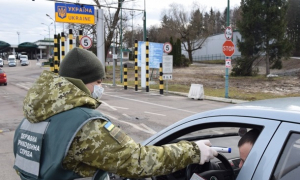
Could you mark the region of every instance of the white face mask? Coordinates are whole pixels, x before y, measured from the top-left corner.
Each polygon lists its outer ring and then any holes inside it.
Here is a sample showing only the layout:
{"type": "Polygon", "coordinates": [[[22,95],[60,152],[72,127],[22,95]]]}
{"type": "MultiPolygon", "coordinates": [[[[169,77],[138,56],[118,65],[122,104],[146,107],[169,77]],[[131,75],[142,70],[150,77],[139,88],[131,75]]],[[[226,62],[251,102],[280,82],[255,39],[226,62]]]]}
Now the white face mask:
{"type": "Polygon", "coordinates": [[[92,97],[96,99],[100,99],[103,94],[104,90],[104,88],[103,87],[98,85],[94,85],[94,89],[92,95],[92,97]]]}

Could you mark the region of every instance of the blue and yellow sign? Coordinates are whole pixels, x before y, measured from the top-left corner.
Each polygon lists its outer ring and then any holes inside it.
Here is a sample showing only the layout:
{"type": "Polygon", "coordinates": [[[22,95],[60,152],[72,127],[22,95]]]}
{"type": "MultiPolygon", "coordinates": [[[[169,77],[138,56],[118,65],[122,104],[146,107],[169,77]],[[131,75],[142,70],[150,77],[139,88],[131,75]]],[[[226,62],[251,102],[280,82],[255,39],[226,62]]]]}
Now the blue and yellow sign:
{"type": "Polygon", "coordinates": [[[59,3],[55,3],[55,21],[57,22],[70,23],[89,24],[95,24],[94,10],[94,6],[87,5],[73,4],[59,3]]]}

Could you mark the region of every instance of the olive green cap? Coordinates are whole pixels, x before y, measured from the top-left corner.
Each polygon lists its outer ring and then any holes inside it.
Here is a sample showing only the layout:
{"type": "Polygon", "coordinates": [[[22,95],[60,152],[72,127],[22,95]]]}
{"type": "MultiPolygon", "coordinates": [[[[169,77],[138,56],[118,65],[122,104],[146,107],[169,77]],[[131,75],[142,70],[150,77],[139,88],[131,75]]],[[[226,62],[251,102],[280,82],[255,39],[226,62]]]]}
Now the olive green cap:
{"type": "Polygon", "coordinates": [[[59,70],[59,74],[60,76],[73,78],[80,79],[86,84],[96,81],[105,77],[104,69],[102,64],[95,54],[87,50],[75,47],[76,48],[74,48],[68,52],[60,64],[59,70]]]}

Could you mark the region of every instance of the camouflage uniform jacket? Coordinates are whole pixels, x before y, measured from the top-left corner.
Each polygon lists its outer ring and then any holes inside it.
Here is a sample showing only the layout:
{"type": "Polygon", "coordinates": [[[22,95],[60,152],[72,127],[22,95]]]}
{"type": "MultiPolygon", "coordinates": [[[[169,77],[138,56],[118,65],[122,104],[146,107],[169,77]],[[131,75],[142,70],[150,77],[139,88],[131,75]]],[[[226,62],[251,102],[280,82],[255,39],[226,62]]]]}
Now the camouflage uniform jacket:
{"type": "MultiPolygon", "coordinates": [[[[112,131],[108,131],[105,127],[107,121],[101,119],[97,119],[86,124],[79,130],[74,139],[67,154],[62,163],[65,168],[73,171],[83,177],[91,177],[99,169],[120,175],[120,176],[132,178],[147,177],[158,175],[168,174],[184,168],[189,164],[200,162],[200,151],[197,145],[193,142],[182,141],[178,143],[159,146],[143,146],[135,141],[124,133],[120,128],[114,127],[112,131]]],[[[24,100],[23,110],[25,117],[32,123],[41,122],[56,114],[67,111],[76,107],[87,107],[93,109],[97,109],[101,102],[91,97],[91,94],[81,80],[61,77],[49,71],[44,71],[31,88],[24,100]]]]}

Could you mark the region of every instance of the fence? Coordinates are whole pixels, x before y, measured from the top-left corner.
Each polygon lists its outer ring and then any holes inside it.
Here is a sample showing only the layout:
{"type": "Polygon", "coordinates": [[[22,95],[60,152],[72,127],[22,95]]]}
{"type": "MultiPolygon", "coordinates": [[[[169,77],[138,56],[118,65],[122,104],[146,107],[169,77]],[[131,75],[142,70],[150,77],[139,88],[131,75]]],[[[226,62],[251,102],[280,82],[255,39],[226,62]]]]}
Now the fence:
{"type": "MultiPolygon", "coordinates": [[[[193,60],[194,62],[208,60],[225,60],[225,55],[223,54],[212,54],[210,55],[194,56],[193,55],[193,60]]],[[[239,57],[242,55],[233,55],[232,58],[233,59],[237,57],[239,57]]]]}

